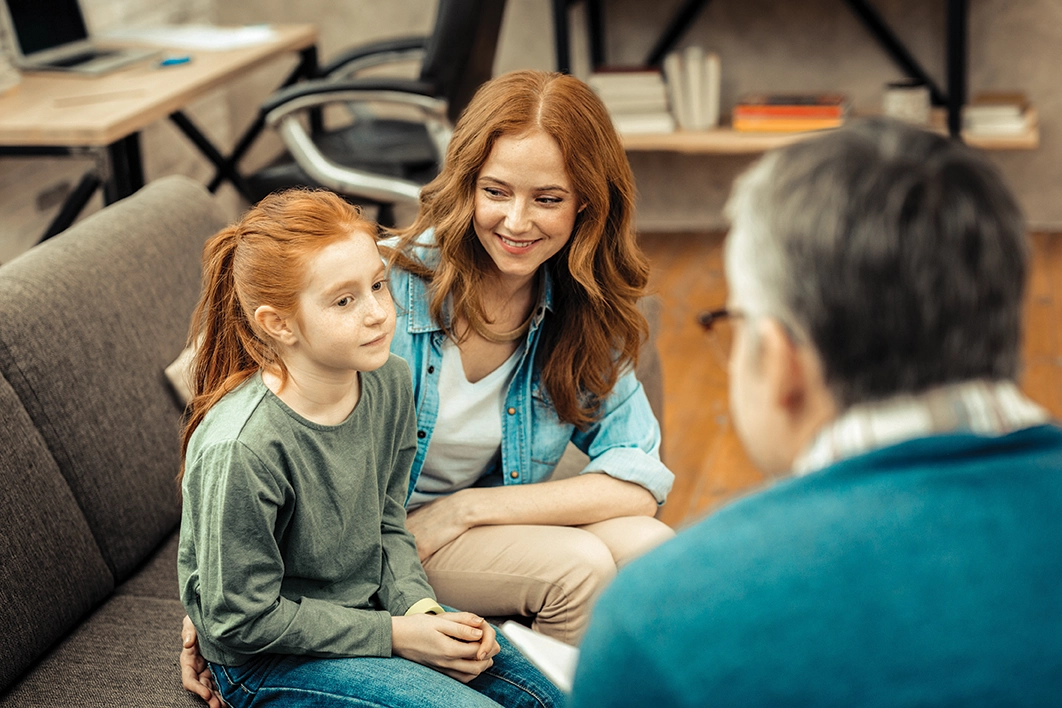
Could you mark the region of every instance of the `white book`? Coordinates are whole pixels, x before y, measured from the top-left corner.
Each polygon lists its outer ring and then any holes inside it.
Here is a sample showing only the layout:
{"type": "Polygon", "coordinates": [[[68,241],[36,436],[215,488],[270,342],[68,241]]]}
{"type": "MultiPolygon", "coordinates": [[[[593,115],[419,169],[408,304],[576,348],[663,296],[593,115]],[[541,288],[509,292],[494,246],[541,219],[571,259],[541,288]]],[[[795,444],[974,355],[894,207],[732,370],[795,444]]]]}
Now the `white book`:
{"type": "Polygon", "coordinates": [[[1005,118],[994,118],[990,120],[972,120],[968,117],[963,118],[963,130],[973,134],[990,136],[1020,135],[1029,129],[1029,120],[1027,116],[1005,118]]]}
{"type": "Polygon", "coordinates": [[[1028,115],[1023,112],[1008,113],[1000,112],[981,112],[964,109],[962,115],[964,123],[972,125],[992,125],[1023,124],[1028,120],[1028,115]]]}
{"type": "Polygon", "coordinates": [[[1023,116],[1024,111],[1024,107],[1019,105],[998,104],[1000,105],[967,105],[962,108],[965,115],[989,118],[1001,117],[1010,118],[1023,116]]]}
{"type": "Polygon", "coordinates": [[[675,131],[676,124],[673,116],[667,111],[637,114],[611,114],[612,121],[616,130],[620,135],[641,134],[670,133],[675,131]]]}
{"type": "Polygon", "coordinates": [[[705,53],[703,48],[693,44],[683,50],[684,64],[691,108],[691,121],[690,130],[705,130],[708,126],[707,104],[705,72],[705,53]]]}
{"type": "Polygon", "coordinates": [[[498,627],[499,631],[538,669],[563,692],[570,693],[579,655],[579,649],[558,640],[535,631],[510,619],[498,627]]]}
{"type": "Polygon", "coordinates": [[[599,72],[591,74],[587,80],[588,84],[597,91],[620,90],[634,88],[652,88],[663,83],[660,72],[655,70],[645,70],[643,71],[619,71],[599,72]]]}
{"type": "Polygon", "coordinates": [[[668,111],[668,100],[663,96],[658,97],[635,97],[601,98],[609,112],[614,114],[635,113],[646,113],[668,111]]]}
{"type": "Polygon", "coordinates": [[[617,85],[601,89],[593,89],[603,101],[633,99],[666,101],[666,90],[663,80],[659,79],[657,83],[644,85],[617,85]]]}
{"type": "Polygon", "coordinates": [[[721,63],[718,55],[712,52],[705,54],[705,62],[706,128],[716,127],[719,123],[720,113],[721,77],[721,63]]]}
{"type": "Polygon", "coordinates": [[[689,91],[687,86],[682,56],[677,52],[671,52],[665,58],[663,66],[667,89],[672,111],[679,127],[683,129],[691,129],[692,123],[691,106],[689,102],[689,91]]]}

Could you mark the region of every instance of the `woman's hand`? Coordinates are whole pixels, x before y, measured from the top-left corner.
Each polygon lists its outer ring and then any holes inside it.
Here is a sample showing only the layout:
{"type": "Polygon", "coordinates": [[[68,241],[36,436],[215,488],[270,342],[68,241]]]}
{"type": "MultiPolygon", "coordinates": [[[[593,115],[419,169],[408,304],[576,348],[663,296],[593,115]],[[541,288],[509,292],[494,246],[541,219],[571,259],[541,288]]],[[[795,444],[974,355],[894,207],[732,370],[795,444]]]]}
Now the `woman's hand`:
{"type": "Polygon", "coordinates": [[[458,612],[435,616],[422,614],[392,618],[392,650],[393,654],[437,670],[463,683],[467,683],[493,664],[492,657],[500,651],[493,628],[483,619],[471,613],[458,612]]]}
{"type": "Polygon", "coordinates": [[[221,708],[225,705],[218,695],[213,692],[212,676],[205,660],[199,652],[198,647],[196,630],[189,617],[185,616],[183,623],[182,634],[183,647],[180,657],[180,663],[183,687],[201,698],[212,708],[221,708]]]}
{"type": "Polygon", "coordinates": [[[422,506],[407,515],[406,527],[415,539],[419,558],[423,562],[442,547],[454,540],[476,524],[470,522],[469,506],[464,502],[474,490],[462,490],[438,499],[422,506]]]}

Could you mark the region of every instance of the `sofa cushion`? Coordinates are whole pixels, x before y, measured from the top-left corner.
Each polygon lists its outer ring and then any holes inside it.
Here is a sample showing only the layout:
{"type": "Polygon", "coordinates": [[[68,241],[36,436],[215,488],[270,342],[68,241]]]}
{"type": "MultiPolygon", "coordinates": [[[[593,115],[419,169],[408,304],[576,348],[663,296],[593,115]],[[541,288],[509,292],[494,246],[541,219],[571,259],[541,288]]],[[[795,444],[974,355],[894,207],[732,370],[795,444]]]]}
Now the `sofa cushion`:
{"type": "Polygon", "coordinates": [[[72,627],[113,589],[113,579],[70,489],[41,438],[6,380],[0,377],[0,429],[4,433],[3,452],[0,457],[0,615],[5,639],[0,643],[0,690],[4,689],[42,653],[72,627]]]}
{"type": "Polygon", "coordinates": [[[202,701],[182,689],[178,663],[181,646],[180,632],[184,609],[179,601],[127,595],[116,595],[94,613],[40,662],[34,671],[0,697],[0,706],[37,707],[76,706],[80,708],[110,708],[114,706],[187,707],[203,708],[202,701]]]}
{"type": "Polygon", "coordinates": [[[66,479],[117,582],[123,581],[179,522],[179,504],[175,476],[179,468],[180,411],[162,371],[185,345],[190,315],[199,294],[203,242],[226,223],[206,189],[186,178],[173,177],[153,182],[133,196],[94,214],[59,236],[32,249],[0,269],[0,369],[27,410],[66,479]]]}
{"type": "Polygon", "coordinates": [[[179,600],[180,596],[177,569],[177,554],[179,543],[179,531],[173,533],[134,575],[115,589],[115,593],[147,597],[153,597],[161,599],[179,600]]]}

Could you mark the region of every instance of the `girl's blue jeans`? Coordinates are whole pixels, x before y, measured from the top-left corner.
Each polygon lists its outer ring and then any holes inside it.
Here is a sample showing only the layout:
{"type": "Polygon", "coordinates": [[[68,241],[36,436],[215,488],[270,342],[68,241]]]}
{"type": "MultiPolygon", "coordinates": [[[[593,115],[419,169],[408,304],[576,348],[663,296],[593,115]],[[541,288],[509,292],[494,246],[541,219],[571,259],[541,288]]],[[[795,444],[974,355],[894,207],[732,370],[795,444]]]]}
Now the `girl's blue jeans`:
{"type": "Polygon", "coordinates": [[[494,665],[467,685],[425,666],[397,657],[385,658],[369,657],[325,659],[304,656],[264,654],[239,667],[210,664],[216,689],[231,708],[272,705],[299,708],[314,706],[413,708],[437,706],[441,708],[468,708],[504,706],[508,708],[546,708],[563,706],[563,694],[499,634],[500,653],[494,657],[494,665]]]}

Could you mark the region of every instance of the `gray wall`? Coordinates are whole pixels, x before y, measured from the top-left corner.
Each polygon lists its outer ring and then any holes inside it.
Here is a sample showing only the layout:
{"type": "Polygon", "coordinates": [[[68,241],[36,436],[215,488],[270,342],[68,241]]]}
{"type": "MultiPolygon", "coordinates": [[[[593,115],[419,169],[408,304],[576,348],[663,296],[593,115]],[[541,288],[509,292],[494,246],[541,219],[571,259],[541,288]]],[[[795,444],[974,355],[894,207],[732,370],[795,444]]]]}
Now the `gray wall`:
{"type": "MultiPolygon", "coordinates": [[[[900,75],[840,0],[713,0],[679,45],[698,43],[720,55],[723,69],[723,107],[725,112],[740,93],[756,90],[845,90],[859,112],[880,109],[882,85],[900,75]]],[[[1062,65],[1062,0],[971,0],[970,5],[970,91],[1018,88],[1025,90],[1041,112],[1041,146],[1037,151],[991,153],[1017,192],[1034,227],[1062,231],[1062,200],[1055,196],[1062,184],[1059,166],[1062,162],[1062,93],[1056,75],[1062,65]]],[[[164,5],[146,0],[82,0],[90,25],[98,31],[123,24],[212,20],[226,25],[253,22],[314,22],[320,27],[320,55],[326,59],[344,47],[374,39],[427,32],[432,24],[436,0],[240,0],[172,0],[164,5]]],[[[732,180],[749,162],[749,158],[637,152],[631,156],[639,187],[639,224],[644,229],[681,231],[722,227],[721,208],[732,180]]],[[[42,229],[56,209],[43,194],[71,185],[90,164],[81,160],[0,160],[0,262],[7,259],[42,229]]],[[[293,61],[267,67],[191,105],[189,112],[219,144],[228,145],[250,120],[259,102],[292,66],[293,61]]],[[[614,64],[640,63],[670,16],[684,0],[605,0],[608,60],[614,64]]],[[[519,68],[552,68],[554,54],[549,0],[509,0],[495,72],[519,68]]],[[[873,0],[881,12],[938,81],[944,82],[944,0],[873,0]]],[[[213,172],[171,125],[161,121],[144,133],[144,151],[148,179],[179,172],[206,180],[213,172]]],[[[246,168],[262,163],[278,149],[277,141],[266,138],[247,156],[246,168]]],[[[222,189],[233,216],[243,207],[230,189],[222,189]]],[[[586,44],[576,31],[576,58],[586,44]]],[[[578,28],[583,15],[576,7],[572,18],[578,28]]]]}

